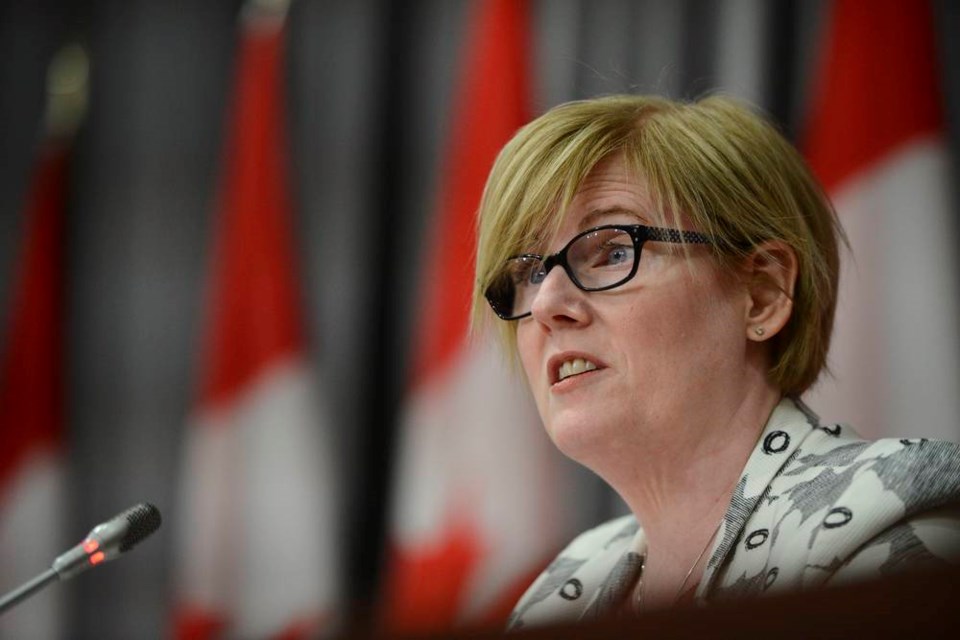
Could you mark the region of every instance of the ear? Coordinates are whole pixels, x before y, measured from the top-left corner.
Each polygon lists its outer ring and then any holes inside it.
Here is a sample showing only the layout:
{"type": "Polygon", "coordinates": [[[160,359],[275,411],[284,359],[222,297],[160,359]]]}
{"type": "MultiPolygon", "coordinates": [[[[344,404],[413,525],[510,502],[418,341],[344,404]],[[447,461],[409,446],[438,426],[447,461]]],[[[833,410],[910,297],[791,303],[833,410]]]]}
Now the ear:
{"type": "Polygon", "coordinates": [[[794,250],[783,241],[773,240],[760,244],[743,263],[743,273],[747,287],[748,298],[746,307],[745,322],[748,339],[759,342],[765,341],[780,332],[787,323],[793,311],[793,299],[798,269],[798,262],[794,250]]]}

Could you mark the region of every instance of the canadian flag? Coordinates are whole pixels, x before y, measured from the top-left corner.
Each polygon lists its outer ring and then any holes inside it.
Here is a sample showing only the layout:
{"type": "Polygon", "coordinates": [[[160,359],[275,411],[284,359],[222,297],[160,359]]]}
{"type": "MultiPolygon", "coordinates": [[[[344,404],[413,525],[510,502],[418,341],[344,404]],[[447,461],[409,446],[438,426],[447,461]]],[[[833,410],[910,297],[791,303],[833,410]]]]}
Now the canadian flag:
{"type": "MultiPolygon", "coordinates": [[[[63,373],[64,366],[62,297],[63,285],[63,214],[67,155],[64,147],[53,141],[43,148],[27,198],[23,219],[23,247],[17,270],[7,334],[0,361],[0,583],[6,591],[48,568],[64,545],[65,509],[63,442],[64,416],[63,373]]],[[[62,633],[61,590],[49,589],[0,617],[0,638],[54,638],[62,633]]]]}
{"type": "Polygon", "coordinates": [[[820,383],[808,400],[824,419],[848,422],[869,436],[908,435],[960,439],[960,277],[958,217],[951,195],[944,120],[937,71],[933,16],[928,2],[889,0],[838,0],[832,4],[821,69],[806,140],[806,154],[833,201],[852,248],[852,255],[843,255],[839,305],[829,364],[835,376],[820,383]]]}
{"type": "Polygon", "coordinates": [[[179,565],[174,628],[177,638],[239,637],[290,638],[310,636],[329,624],[339,580],[335,543],[337,527],[328,425],[308,357],[300,315],[299,293],[293,252],[286,147],[283,131],[282,84],[283,21],[280,16],[252,11],[244,15],[230,133],[224,157],[224,170],[200,373],[200,393],[187,429],[180,502],[176,521],[179,565]]]}
{"type": "Polygon", "coordinates": [[[503,624],[515,600],[572,533],[569,515],[576,512],[576,501],[571,498],[567,466],[544,433],[524,381],[516,375],[499,347],[486,337],[468,337],[468,318],[474,271],[476,213],[485,181],[497,152],[528,118],[528,3],[511,0],[484,0],[473,3],[460,73],[438,201],[438,211],[422,279],[413,372],[401,423],[391,522],[391,555],[385,583],[386,625],[396,632],[435,631],[462,625],[503,624]]]}

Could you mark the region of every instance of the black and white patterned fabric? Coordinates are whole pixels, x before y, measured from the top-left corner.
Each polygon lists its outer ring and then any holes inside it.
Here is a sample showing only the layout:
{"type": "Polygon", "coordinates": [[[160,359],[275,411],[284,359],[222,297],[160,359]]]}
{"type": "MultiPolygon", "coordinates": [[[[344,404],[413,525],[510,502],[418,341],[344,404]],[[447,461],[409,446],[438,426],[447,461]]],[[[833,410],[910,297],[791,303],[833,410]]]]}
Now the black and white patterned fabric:
{"type": "MultiPolygon", "coordinates": [[[[883,577],[903,570],[932,568],[960,561],[960,445],[924,439],[885,439],[871,442],[860,439],[848,425],[820,425],[816,416],[799,400],[785,399],[775,409],[743,471],[715,540],[707,566],[694,596],[700,604],[731,598],[747,597],[883,577]]],[[[642,571],[640,559],[647,551],[643,529],[633,516],[623,516],[579,535],[542,573],[518,603],[510,619],[509,628],[596,618],[621,605],[642,571]]]]}

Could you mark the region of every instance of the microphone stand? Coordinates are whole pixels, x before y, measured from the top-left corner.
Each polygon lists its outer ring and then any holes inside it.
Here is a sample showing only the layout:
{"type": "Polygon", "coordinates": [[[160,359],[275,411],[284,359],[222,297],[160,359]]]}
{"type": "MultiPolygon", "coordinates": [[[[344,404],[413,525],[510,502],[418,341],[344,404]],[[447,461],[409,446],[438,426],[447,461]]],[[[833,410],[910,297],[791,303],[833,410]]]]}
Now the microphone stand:
{"type": "Polygon", "coordinates": [[[55,569],[51,567],[41,574],[0,598],[0,614],[43,588],[51,582],[57,579],[59,574],[55,569]]]}

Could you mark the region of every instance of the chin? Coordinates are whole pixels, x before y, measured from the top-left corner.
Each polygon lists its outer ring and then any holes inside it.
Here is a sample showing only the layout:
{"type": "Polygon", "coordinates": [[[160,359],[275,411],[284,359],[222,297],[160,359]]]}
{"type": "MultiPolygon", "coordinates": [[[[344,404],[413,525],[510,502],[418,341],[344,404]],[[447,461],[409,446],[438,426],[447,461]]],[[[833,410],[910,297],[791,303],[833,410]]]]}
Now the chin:
{"type": "Polygon", "coordinates": [[[614,434],[609,433],[609,429],[604,429],[594,416],[589,416],[566,411],[562,416],[555,416],[550,421],[546,421],[548,435],[561,453],[575,461],[588,466],[587,461],[593,458],[612,442],[617,440],[614,434]]]}

